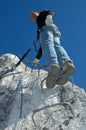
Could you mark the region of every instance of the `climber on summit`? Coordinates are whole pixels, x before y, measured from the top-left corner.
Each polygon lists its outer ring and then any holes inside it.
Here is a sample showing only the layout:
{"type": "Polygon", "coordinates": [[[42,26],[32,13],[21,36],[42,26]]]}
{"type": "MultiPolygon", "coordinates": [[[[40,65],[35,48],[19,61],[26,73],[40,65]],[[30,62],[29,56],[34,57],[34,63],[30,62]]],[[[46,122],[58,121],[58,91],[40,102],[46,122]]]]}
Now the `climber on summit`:
{"type": "Polygon", "coordinates": [[[40,47],[37,55],[34,61],[33,62],[34,65],[38,64],[39,61],[43,51],[44,56],[45,55],[49,71],[48,70],[48,75],[46,79],[46,86],[49,88],[53,88],[56,84],[60,85],[66,83],[71,75],[73,74],[75,70],[75,66],[73,65],[72,61],[68,55],[65,49],[61,46],[60,41],[61,34],[59,30],[58,31],[58,27],[54,24],[53,25],[53,21],[55,14],[55,13],[50,10],[44,10],[39,13],[35,11],[30,13],[30,16],[31,20],[37,24],[38,28],[37,33],[38,31],[38,36],[40,40],[41,47],[40,47]]]}

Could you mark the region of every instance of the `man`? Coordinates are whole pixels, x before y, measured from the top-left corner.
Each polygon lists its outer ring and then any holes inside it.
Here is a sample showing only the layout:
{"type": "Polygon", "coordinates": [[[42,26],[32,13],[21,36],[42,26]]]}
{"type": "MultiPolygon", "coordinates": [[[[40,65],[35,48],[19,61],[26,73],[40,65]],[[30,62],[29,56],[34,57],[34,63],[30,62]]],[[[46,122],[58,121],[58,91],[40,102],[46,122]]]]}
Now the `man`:
{"type": "Polygon", "coordinates": [[[42,54],[42,51],[44,55],[45,55],[47,63],[49,70],[48,75],[46,81],[46,85],[48,88],[52,88],[53,87],[57,84],[60,85],[66,83],[71,75],[73,74],[75,70],[75,66],[73,65],[72,61],[68,55],[65,49],[61,46],[60,41],[61,34],[59,30],[58,31],[58,27],[54,24],[53,25],[53,21],[55,14],[50,10],[44,10],[39,13],[35,11],[36,12],[31,12],[30,15],[31,20],[35,22],[37,24],[38,28],[38,38],[39,36],[41,46],[35,60],[34,59],[33,64],[38,64],[40,58],[42,54]]]}

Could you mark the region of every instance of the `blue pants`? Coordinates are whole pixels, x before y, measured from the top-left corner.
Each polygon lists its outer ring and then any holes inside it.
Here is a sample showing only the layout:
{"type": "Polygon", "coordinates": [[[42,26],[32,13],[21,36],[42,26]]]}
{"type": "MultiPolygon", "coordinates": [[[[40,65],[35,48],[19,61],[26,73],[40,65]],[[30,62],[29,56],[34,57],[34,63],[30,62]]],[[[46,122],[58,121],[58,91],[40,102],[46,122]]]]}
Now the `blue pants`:
{"type": "Polygon", "coordinates": [[[61,45],[60,42],[60,37],[58,36],[58,32],[56,26],[54,26],[54,30],[53,31],[52,26],[45,26],[41,29],[40,36],[40,41],[42,49],[43,52],[46,58],[47,63],[48,67],[49,68],[52,64],[56,63],[57,64],[61,67],[66,61],[71,61],[71,60],[66,51],[61,45]]]}

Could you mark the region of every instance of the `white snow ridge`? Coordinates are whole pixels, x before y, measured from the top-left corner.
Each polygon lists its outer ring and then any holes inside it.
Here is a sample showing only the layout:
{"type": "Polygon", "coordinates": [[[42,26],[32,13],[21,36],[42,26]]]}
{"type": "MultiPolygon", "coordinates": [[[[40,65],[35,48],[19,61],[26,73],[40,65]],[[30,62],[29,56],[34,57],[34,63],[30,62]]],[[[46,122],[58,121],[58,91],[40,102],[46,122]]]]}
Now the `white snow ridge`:
{"type": "Polygon", "coordinates": [[[84,90],[75,85],[70,82],[68,82],[64,85],[62,86],[58,85],[51,89],[47,88],[45,82],[41,83],[46,76],[47,72],[43,70],[38,71],[37,69],[33,69],[33,71],[31,68],[27,67],[22,63],[15,69],[12,72],[12,67],[20,60],[14,55],[10,54],[6,54],[0,57],[0,130],[86,130],[86,94],[84,90]]]}

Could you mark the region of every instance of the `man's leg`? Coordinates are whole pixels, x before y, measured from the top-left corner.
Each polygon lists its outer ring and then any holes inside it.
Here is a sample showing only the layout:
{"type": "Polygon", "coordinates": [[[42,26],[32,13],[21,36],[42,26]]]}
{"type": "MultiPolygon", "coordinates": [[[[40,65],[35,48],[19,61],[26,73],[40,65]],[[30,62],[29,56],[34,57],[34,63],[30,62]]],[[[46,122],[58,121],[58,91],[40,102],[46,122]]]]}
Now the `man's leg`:
{"type": "Polygon", "coordinates": [[[60,75],[57,81],[57,84],[60,85],[66,83],[71,75],[73,74],[75,70],[75,66],[73,65],[72,61],[68,55],[66,51],[60,44],[59,38],[55,38],[55,49],[58,56],[59,63],[61,67],[60,75]]]}
{"type": "Polygon", "coordinates": [[[47,30],[43,30],[41,33],[40,37],[42,49],[47,61],[48,66],[49,70],[48,75],[46,81],[46,86],[49,88],[51,88],[55,86],[56,82],[56,78],[58,78],[60,69],[58,61],[58,59],[54,46],[54,42],[53,33],[47,30]]]}
{"type": "Polygon", "coordinates": [[[60,67],[59,68],[58,64],[52,64],[50,68],[49,69],[48,75],[46,81],[46,86],[49,88],[53,88],[56,84],[57,78],[59,77],[60,67]]]}

